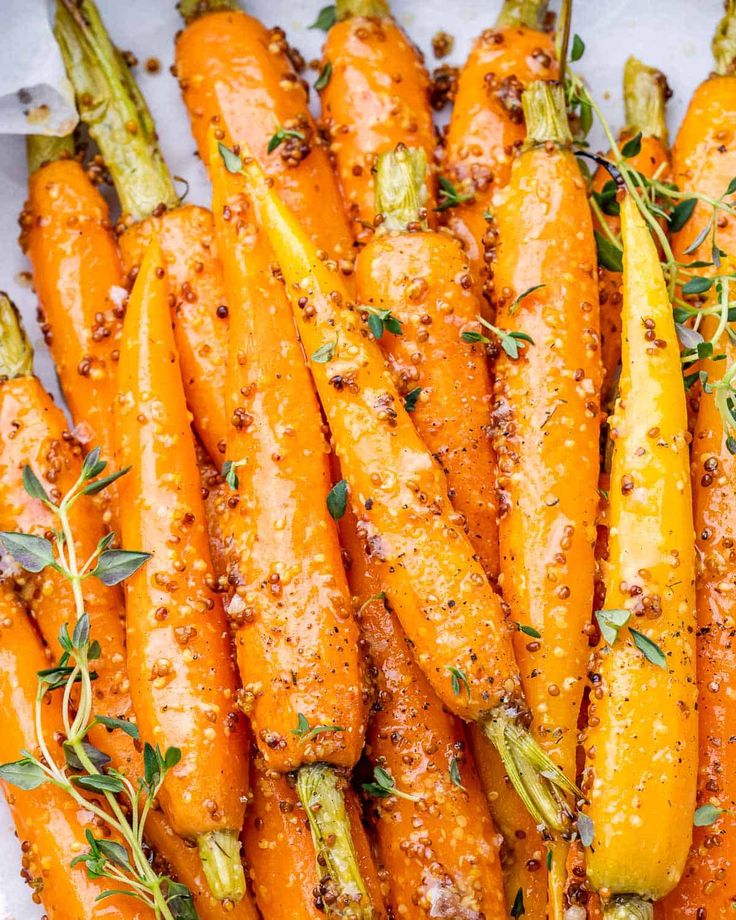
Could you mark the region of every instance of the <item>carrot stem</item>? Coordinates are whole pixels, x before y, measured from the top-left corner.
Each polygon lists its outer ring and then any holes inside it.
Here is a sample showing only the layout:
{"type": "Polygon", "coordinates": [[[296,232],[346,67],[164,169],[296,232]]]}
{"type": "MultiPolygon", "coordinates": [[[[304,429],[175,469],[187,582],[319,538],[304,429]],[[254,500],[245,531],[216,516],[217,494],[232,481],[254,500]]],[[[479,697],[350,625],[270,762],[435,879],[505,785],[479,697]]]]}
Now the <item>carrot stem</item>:
{"type": "Polygon", "coordinates": [[[211,894],[218,900],[240,901],[245,895],[245,878],[240,853],[241,844],[237,831],[231,830],[217,830],[202,835],[197,839],[199,854],[211,894]]]}
{"type": "Polygon", "coordinates": [[[33,375],[33,351],[21,321],[19,312],[5,292],[0,292],[0,379],[13,379],[33,375]]]}
{"type": "Polygon", "coordinates": [[[354,846],[341,783],[334,768],[326,763],[304,764],[297,773],[297,792],[306,811],[317,857],[318,876],[334,897],[324,898],[328,915],[353,918],[357,920],[369,920],[373,915],[373,908],[360,869],[357,854],[354,846]]]}
{"type": "Polygon", "coordinates": [[[375,191],[376,199],[376,211],[383,218],[377,232],[404,231],[411,224],[420,224],[423,229],[427,229],[426,212],[426,205],[428,194],[426,183],[426,154],[423,148],[408,148],[400,143],[394,151],[384,153],[379,156],[377,166],[375,191]]]}
{"type": "Polygon", "coordinates": [[[220,11],[235,11],[241,8],[237,0],[181,0],[177,5],[178,11],[187,24],[207,14],[220,11]]]}
{"type": "Polygon", "coordinates": [[[718,25],[712,43],[712,51],[715,62],[715,70],[718,75],[727,75],[736,72],[736,0],[728,0],[725,14],[718,25]]]}
{"type": "Polygon", "coordinates": [[[608,902],[603,904],[603,912],[604,920],[653,920],[654,913],[652,902],[643,899],[635,895],[614,895],[608,902]]]}
{"type": "Polygon", "coordinates": [[[391,13],[389,5],[385,0],[336,0],[335,10],[337,22],[353,17],[384,18],[391,18],[391,13]]]}
{"type": "Polygon", "coordinates": [[[505,0],[496,21],[496,27],[526,26],[531,29],[540,29],[544,22],[548,4],[548,0],[505,0]]]}
{"type": "Polygon", "coordinates": [[[26,145],[29,175],[45,164],[67,157],[73,157],[75,152],[74,139],[72,134],[60,137],[56,137],[41,135],[28,135],[26,145]]]}
{"type": "Polygon", "coordinates": [[[115,185],[123,212],[137,221],[148,217],[162,204],[168,208],[176,207],[179,201],[172,179],[158,146],[154,124],[145,102],[120,54],[112,43],[98,12],[91,0],[57,0],[55,33],[61,49],[68,75],[74,87],[80,113],[101,153],[115,185]]]}
{"type": "Polygon", "coordinates": [[[641,132],[643,136],[656,137],[666,142],[668,136],[665,111],[667,90],[666,80],[662,72],[643,63],[634,56],[629,56],[624,67],[623,90],[626,125],[633,132],[641,132]]]}
{"type": "Polygon", "coordinates": [[[551,142],[561,147],[571,147],[572,140],[567,117],[564,87],[559,83],[549,83],[535,80],[522,94],[522,103],[527,129],[527,146],[535,146],[551,142]]]}

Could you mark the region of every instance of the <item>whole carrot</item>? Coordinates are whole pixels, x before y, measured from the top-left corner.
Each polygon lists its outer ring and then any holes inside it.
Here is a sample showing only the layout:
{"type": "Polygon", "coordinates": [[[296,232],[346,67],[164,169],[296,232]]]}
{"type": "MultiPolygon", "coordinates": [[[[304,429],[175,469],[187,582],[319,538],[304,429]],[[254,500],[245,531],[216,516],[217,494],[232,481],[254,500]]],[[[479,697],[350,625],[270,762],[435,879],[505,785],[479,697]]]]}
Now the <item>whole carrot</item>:
{"type": "Polygon", "coordinates": [[[245,890],[239,854],[239,833],[242,826],[247,788],[246,737],[236,708],[234,675],[229,638],[220,598],[213,590],[213,577],[195,454],[167,304],[167,280],[160,245],[151,240],[126,311],[119,366],[119,393],[114,411],[119,462],[131,470],[120,486],[123,544],[139,546],[154,555],[150,563],[125,583],[128,673],[137,718],[144,736],[157,739],[163,749],[174,746],[182,752],[181,762],[171,772],[161,790],[161,804],[176,833],[196,840],[213,895],[219,899],[240,900],[245,890]]]}
{"type": "MultiPolygon", "coordinates": [[[[634,145],[626,161],[629,166],[648,178],[654,178],[666,182],[671,180],[670,157],[665,111],[669,91],[664,74],[631,56],[627,60],[624,68],[623,87],[626,126],[620,134],[619,147],[625,147],[628,140],[634,145]]],[[[604,402],[612,402],[614,395],[613,390],[618,373],[621,348],[621,272],[600,265],[599,270],[599,294],[601,313],[601,350],[604,373],[602,396],[604,402]]],[[[615,200],[615,184],[604,167],[599,167],[593,179],[593,205],[597,231],[617,246],[620,232],[618,204],[615,200]]]]}
{"type": "Polygon", "coordinates": [[[450,507],[444,476],[421,441],[386,368],[379,349],[365,335],[365,327],[339,274],[323,260],[286,207],[281,203],[254,159],[242,164],[231,151],[224,151],[230,170],[244,172],[255,211],[270,240],[279,263],[322,405],[329,420],[334,446],[347,480],[344,485],[372,552],[382,560],[381,572],[388,596],[414,649],[415,657],[443,702],[460,717],[482,722],[491,740],[498,746],[528,806],[543,824],[559,829],[567,827],[568,807],[557,789],[573,789],[528,735],[518,718],[524,709],[511,643],[500,605],[450,507]]]}
{"type": "Polygon", "coordinates": [[[237,0],[218,0],[202,3],[197,0],[181,0],[178,7],[187,24],[177,37],[175,53],[176,70],[185,103],[190,115],[192,129],[203,163],[209,163],[208,130],[213,125],[221,141],[250,149],[273,179],[280,194],[292,208],[316,245],[343,263],[347,271],[352,263],[352,235],[328,154],[309,111],[306,89],[294,68],[284,32],[279,27],[270,29],[238,8],[237,0]]]}
{"type": "Polygon", "coordinates": [[[422,149],[425,153],[424,178],[428,193],[425,207],[433,219],[434,185],[432,170],[437,143],[429,103],[429,79],[421,54],[394,20],[386,0],[341,0],[336,5],[336,22],[329,30],[322,57],[322,74],[329,76],[321,90],[322,121],[330,136],[330,145],[346,209],[354,225],[354,234],[358,240],[369,240],[376,216],[374,173],[378,156],[394,149],[398,143],[422,149]]]}
{"type": "Polygon", "coordinates": [[[60,139],[52,146],[47,140],[31,137],[28,142],[29,162],[28,200],[20,219],[22,245],[31,263],[34,287],[39,300],[43,333],[54,358],[62,390],[76,428],[77,437],[86,446],[100,446],[107,457],[112,455],[112,426],[110,409],[115,390],[116,364],[125,294],[123,274],[106,202],[73,154],[72,137],[60,139]]]}
{"type": "MultiPolygon", "coordinates": [[[[8,802],[22,850],[22,874],[32,890],[34,902],[43,904],[48,920],[99,920],[113,916],[122,920],[153,920],[153,912],[137,901],[123,895],[97,900],[109,887],[109,880],[90,878],[83,864],[70,867],[70,861],[88,847],[85,832],[95,832],[95,818],[91,811],[86,812],[63,790],[48,782],[23,790],[0,779],[0,785],[8,802]]],[[[39,682],[38,673],[49,667],[49,660],[26,612],[9,583],[0,583],[0,677],[0,765],[17,761],[21,751],[39,753],[36,729],[36,704],[39,682]]],[[[42,705],[43,723],[46,737],[65,738],[59,695],[46,694],[42,705]]],[[[53,755],[63,760],[60,742],[53,755]]]]}
{"type": "Polygon", "coordinates": [[[652,904],[673,889],[683,871],[691,837],[697,769],[697,733],[695,663],[695,610],[693,530],[686,409],[677,335],[655,244],[634,201],[626,193],[620,205],[623,247],[622,372],[617,403],[610,423],[613,439],[605,609],[596,613],[603,637],[597,652],[585,742],[587,760],[584,789],[589,801],[582,824],[588,873],[592,886],[602,894],[604,917],[652,917],[652,904]]]}
{"type": "MultiPolygon", "coordinates": [[[[83,452],[68,430],[67,419],[32,373],[32,352],[8,300],[0,296],[0,375],[4,379],[0,387],[0,529],[46,536],[55,526],[48,509],[39,501],[29,498],[23,482],[23,468],[30,465],[51,497],[58,500],[80,476],[83,452]]],[[[134,716],[125,661],[125,641],[122,598],[119,587],[104,587],[96,578],[85,579],[82,590],[92,633],[100,638],[100,655],[95,661],[95,716],[133,722],[134,716]]],[[[210,895],[197,852],[171,831],[160,810],[148,812],[145,837],[170,866],[174,874],[192,893],[200,920],[213,920],[226,914],[231,919],[254,920],[255,910],[249,899],[223,906],[210,895]]],[[[72,587],[56,570],[48,568],[34,576],[23,573],[15,578],[49,648],[60,650],[57,639],[63,627],[73,619],[74,603],[72,587]]],[[[111,765],[134,782],[144,775],[143,757],[132,736],[121,730],[111,731],[103,724],[93,724],[88,739],[111,759],[111,765]]],[[[100,499],[84,495],[70,512],[70,524],[77,538],[76,551],[80,560],[89,558],[105,534],[100,499]]]]}
{"type": "MultiPolygon", "coordinates": [[[[235,589],[228,608],[253,733],[268,769],[284,772],[297,770],[297,789],[301,796],[314,785],[305,806],[316,821],[335,820],[326,801],[327,785],[336,783],[335,768],[351,769],[360,755],[366,726],[357,629],[353,616],[337,531],[329,511],[330,471],[318,401],[300,348],[290,306],[282,286],[272,275],[273,252],[253,222],[253,211],[243,193],[243,179],[228,174],[218,154],[209,157],[214,186],[214,210],[232,316],[232,348],[228,371],[228,413],[232,423],[228,438],[229,479],[238,502],[229,519],[229,582],[235,589]]],[[[331,856],[326,846],[333,885],[359,915],[371,916],[367,890],[359,876],[352,880],[340,867],[339,849],[331,856]]],[[[315,844],[322,832],[315,824],[315,844]]],[[[356,871],[353,853],[346,853],[356,871]]]]}
{"type": "Polygon", "coordinates": [[[489,438],[491,387],[484,346],[463,341],[461,332],[477,322],[481,307],[468,275],[467,258],[457,241],[443,233],[429,231],[421,216],[425,202],[424,151],[400,147],[379,157],[376,178],[377,206],[382,218],[375,237],[360,254],[356,268],[356,292],[359,303],[367,305],[369,325],[387,355],[399,383],[399,390],[422,439],[445,472],[453,507],[463,516],[465,529],[490,579],[498,576],[498,535],[495,491],[496,465],[489,438]]]}
{"type": "Polygon", "coordinates": [[[92,0],[57,0],[56,34],[75,93],[80,114],[98,146],[114,182],[122,210],[119,241],[125,275],[132,282],[153,231],[158,232],[168,270],[170,307],[187,399],[198,432],[213,458],[223,458],[226,427],[223,399],[227,341],[227,309],[222,290],[221,267],[213,244],[212,214],[200,207],[181,204],[159,149],[152,117],[123,59],[112,44],[92,0]]]}
{"type": "MultiPolygon", "coordinates": [[[[572,782],[576,774],[577,725],[589,655],[587,632],[593,608],[595,522],[598,503],[600,350],[595,242],[585,186],[572,151],[561,86],[533,82],[523,95],[528,142],[495,206],[493,225],[497,246],[493,275],[496,321],[493,333],[500,343],[494,393],[494,443],[499,465],[501,586],[516,628],[514,643],[525,693],[535,718],[536,737],[572,782]]],[[[556,868],[563,874],[566,858],[562,850],[554,855],[556,868]]],[[[558,877],[555,897],[559,905],[562,875],[558,877]]]]}
{"type": "Polygon", "coordinates": [[[493,191],[503,187],[509,179],[514,156],[526,137],[521,99],[522,90],[534,80],[554,80],[559,76],[552,35],[542,31],[547,5],[546,0],[505,0],[495,26],[484,31],[476,41],[460,74],[446,141],[443,171],[450,186],[441,205],[445,209],[448,224],[463,243],[470,261],[471,273],[476,280],[485,280],[487,260],[492,255],[493,239],[484,239],[488,228],[487,216],[493,209],[491,203],[493,191]]]}
{"type": "Polygon", "coordinates": [[[374,770],[373,781],[362,787],[372,801],[370,810],[376,830],[380,860],[391,881],[390,900],[395,917],[423,919],[441,907],[448,915],[499,918],[506,915],[498,843],[461,722],[445,709],[416,664],[396,618],[386,605],[377,573],[367,557],[358,535],[355,517],[348,510],[341,522],[342,540],[350,558],[349,580],[359,611],[361,630],[373,676],[376,698],[368,728],[366,752],[374,770]]]}
{"type": "MultiPolygon", "coordinates": [[[[719,397],[728,394],[736,356],[729,332],[715,347],[715,353],[726,353],[725,361],[705,360],[699,366],[707,375],[708,386],[701,396],[692,445],[692,484],[694,505],[697,569],[697,648],[699,757],[696,823],[692,845],[680,883],[661,905],[661,917],[674,920],[693,915],[720,920],[730,916],[736,891],[736,781],[732,724],[722,693],[736,681],[736,660],[733,641],[732,550],[735,530],[733,484],[736,471],[729,428],[719,407],[719,397]]],[[[682,123],[673,150],[673,172],[682,191],[719,199],[736,173],[736,148],[731,141],[731,124],[736,111],[736,50],[731,39],[736,10],[731,3],[714,39],[716,72],[697,88],[682,123]]],[[[696,252],[685,253],[708,227],[710,216],[705,204],[698,202],[689,221],[673,236],[672,247],[678,260],[712,259],[711,236],[696,252]]],[[[736,224],[732,217],[717,219],[717,246],[729,255],[722,267],[707,266],[697,271],[703,274],[729,274],[736,251],[736,224]]],[[[713,286],[705,306],[717,312],[703,318],[701,329],[705,338],[715,335],[724,302],[728,303],[733,282],[724,280],[713,286]]]]}

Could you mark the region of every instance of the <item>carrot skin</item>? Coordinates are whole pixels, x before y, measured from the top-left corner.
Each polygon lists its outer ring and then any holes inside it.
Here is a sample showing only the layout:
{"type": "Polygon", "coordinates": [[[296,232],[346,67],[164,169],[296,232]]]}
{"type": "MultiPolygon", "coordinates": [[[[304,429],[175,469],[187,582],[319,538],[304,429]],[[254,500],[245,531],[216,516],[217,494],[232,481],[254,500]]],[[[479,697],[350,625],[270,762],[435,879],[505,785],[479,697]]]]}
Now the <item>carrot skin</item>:
{"type": "Polygon", "coordinates": [[[353,232],[358,240],[369,240],[375,216],[374,168],[378,154],[393,150],[400,143],[424,149],[427,160],[428,213],[434,219],[434,182],[432,170],[437,144],[429,102],[429,77],[420,51],[414,46],[400,27],[390,17],[374,18],[355,16],[338,22],[329,30],[323,51],[322,63],[332,65],[330,80],[321,92],[322,122],[330,136],[330,145],[346,210],[353,223],[353,232]]]}
{"type": "Polygon", "coordinates": [[[230,517],[229,580],[236,590],[228,608],[253,731],[268,768],[284,772],[321,761],[351,769],[361,753],[365,728],[362,674],[358,651],[358,636],[335,523],[330,516],[326,500],[331,486],[329,455],[318,402],[295,330],[292,311],[282,285],[273,275],[274,254],[253,223],[253,213],[243,195],[243,178],[227,174],[219,156],[210,162],[215,186],[215,216],[231,312],[232,351],[228,369],[228,459],[247,462],[238,468],[237,503],[230,517]],[[339,727],[304,738],[295,733],[301,714],[312,727],[324,725],[339,727]]]}
{"type": "Polygon", "coordinates": [[[307,106],[307,94],[288,56],[288,47],[283,31],[277,28],[269,30],[256,19],[240,11],[220,11],[205,15],[193,21],[178,35],[175,54],[177,74],[201,158],[206,165],[209,161],[208,130],[213,124],[221,141],[249,148],[274,180],[279,193],[298,216],[305,229],[318,246],[336,258],[352,260],[352,239],[349,222],[342,206],[340,192],[325,149],[317,137],[314,123],[307,106]],[[288,138],[269,154],[268,146],[279,128],[298,130],[305,139],[288,138]]]}
{"type": "Polygon", "coordinates": [[[139,268],[149,241],[154,232],[158,235],[168,275],[169,291],[168,298],[187,403],[193,415],[195,428],[215,462],[221,466],[224,459],[227,425],[223,396],[224,392],[228,342],[228,313],[224,293],[221,262],[215,246],[213,220],[210,211],[197,206],[187,205],[133,225],[121,235],[120,244],[124,270],[131,278],[139,268]]]}
{"type": "Polygon", "coordinates": [[[34,286],[39,299],[44,335],[54,358],[63,393],[76,427],[77,436],[86,447],[101,446],[104,456],[111,457],[112,441],[111,407],[116,385],[116,365],[125,296],[124,278],[106,203],[77,160],[63,159],[48,164],[35,171],[29,178],[29,198],[21,218],[21,241],[32,266],[34,286]]]}
{"type": "Polygon", "coordinates": [[[460,74],[446,141],[443,171],[461,193],[474,193],[473,201],[447,211],[448,225],[461,240],[470,260],[472,275],[479,280],[485,273],[484,237],[488,228],[486,212],[493,209],[491,200],[494,190],[503,188],[509,180],[514,157],[526,137],[520,92],[534,80],[557,80],[558,70],[552,35],[523,26],[487,28],[476,41],[460,74]]]}
{"type": "Polygon", "coordinates": [[[391,233],[371,241],[360,254],[356,267],[356,291],[359,303],[390,311],[402,326],[401,336],[385,332],[379,342],[399,383],[401,395],[422,388],[411,416],[421,437],[446,474],[452,505],[465,517],[465,528],[489,578],[498,577],[498,534],[495,492],[496,464],[487,433],[490,421],[491,386],[484,345],[463,342],[460,335],[465,328],[475,328],[481,306],[469,280],[467,260],[458,242],[440,233],[391,233]]]}
{"type": "Polygon", "coordinates": [[[169,774],[161,792],[161,802],[176,832],[191,838],[220,829],[238,830],[242,825],[247,782],[245,729],[237,713],[230,645],[221,599],[212,589],[213,578],[194,449],[167,304],[168,291],[161,250],[155,239],[147,251],[130,300],[124,326],[116,416],[119,463],[132,468],[121,484],[123,545],[141,547],[154,557],[125,584],[129,679],[143,737],[155,737],[163,750],[172,745],[182,751],[181,763],[169,774]]]}

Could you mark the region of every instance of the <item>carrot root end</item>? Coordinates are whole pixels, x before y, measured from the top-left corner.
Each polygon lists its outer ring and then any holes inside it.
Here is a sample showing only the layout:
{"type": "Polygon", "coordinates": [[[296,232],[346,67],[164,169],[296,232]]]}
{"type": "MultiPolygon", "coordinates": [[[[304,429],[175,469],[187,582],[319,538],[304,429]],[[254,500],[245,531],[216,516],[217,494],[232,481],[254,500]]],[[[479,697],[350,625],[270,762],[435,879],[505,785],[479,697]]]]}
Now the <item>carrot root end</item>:
{"type": "Polygon", "coordinates": [[[204,874],[213,897],[221,901],[228,900],[236,902],[242,899],[245,894],[245,880],[243,867],[240,855],[240,842],[237,832],[233,830],[218,830],[201,835],[197,841],[204,874]]]}
{"type": "Polygon", "coordinates": [[[623,894],[612,896],[609,901],[603,904],[603,912],[604,920],[653,920],[654,914],[653,903],[636,895],[623,894]]]}

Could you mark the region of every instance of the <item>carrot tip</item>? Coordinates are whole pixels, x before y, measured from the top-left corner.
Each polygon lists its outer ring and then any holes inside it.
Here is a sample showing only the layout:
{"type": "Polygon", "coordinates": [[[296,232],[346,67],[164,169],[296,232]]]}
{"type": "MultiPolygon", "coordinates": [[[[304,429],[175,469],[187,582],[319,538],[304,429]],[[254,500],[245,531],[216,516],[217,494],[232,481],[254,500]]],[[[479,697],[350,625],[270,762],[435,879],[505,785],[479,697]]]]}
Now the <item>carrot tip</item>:
{"type": "Polygon", "coordinates": [[[606,920],[653,920],[654,912],[652,901],[645,900],[636,895],[613,895],[610,900],[603,904],[603,915],[606,920]]]}
{"type": "Polygon", "coordinates": [[[245,894],[245,880],[242,862],[240,856],[240,842],[237,832],[233,830],[218,830],[201,835],[197,841],[204,873],[212,895],[218,900],[240,901],[245,894]]]}
{"type": "Polygon", "coordinates": [[[359,862],[353,843],[350,824],[345,805],[341,782],[334,768],[326,763],[304,764],[297,773],[297,792],[307,814],[317,859],[318,874],[323,888],[341,902],[350,904],[343,915],[358,920],[370,920],[373,916],[373,907],[360,871],[359,862]]]}
{"type": "Polygon", "coordinates": [[[487,719],[480,723],[485,736],[497,749],[512,784],[535,821],[548,836],[555,832],[566,834],[570,832],[573,813],[564,797],[565,793],[581,798],[581,792],[548,757],[526,728],[520,725],[514,714],[500,708],[493,711],[487,719]]]}

